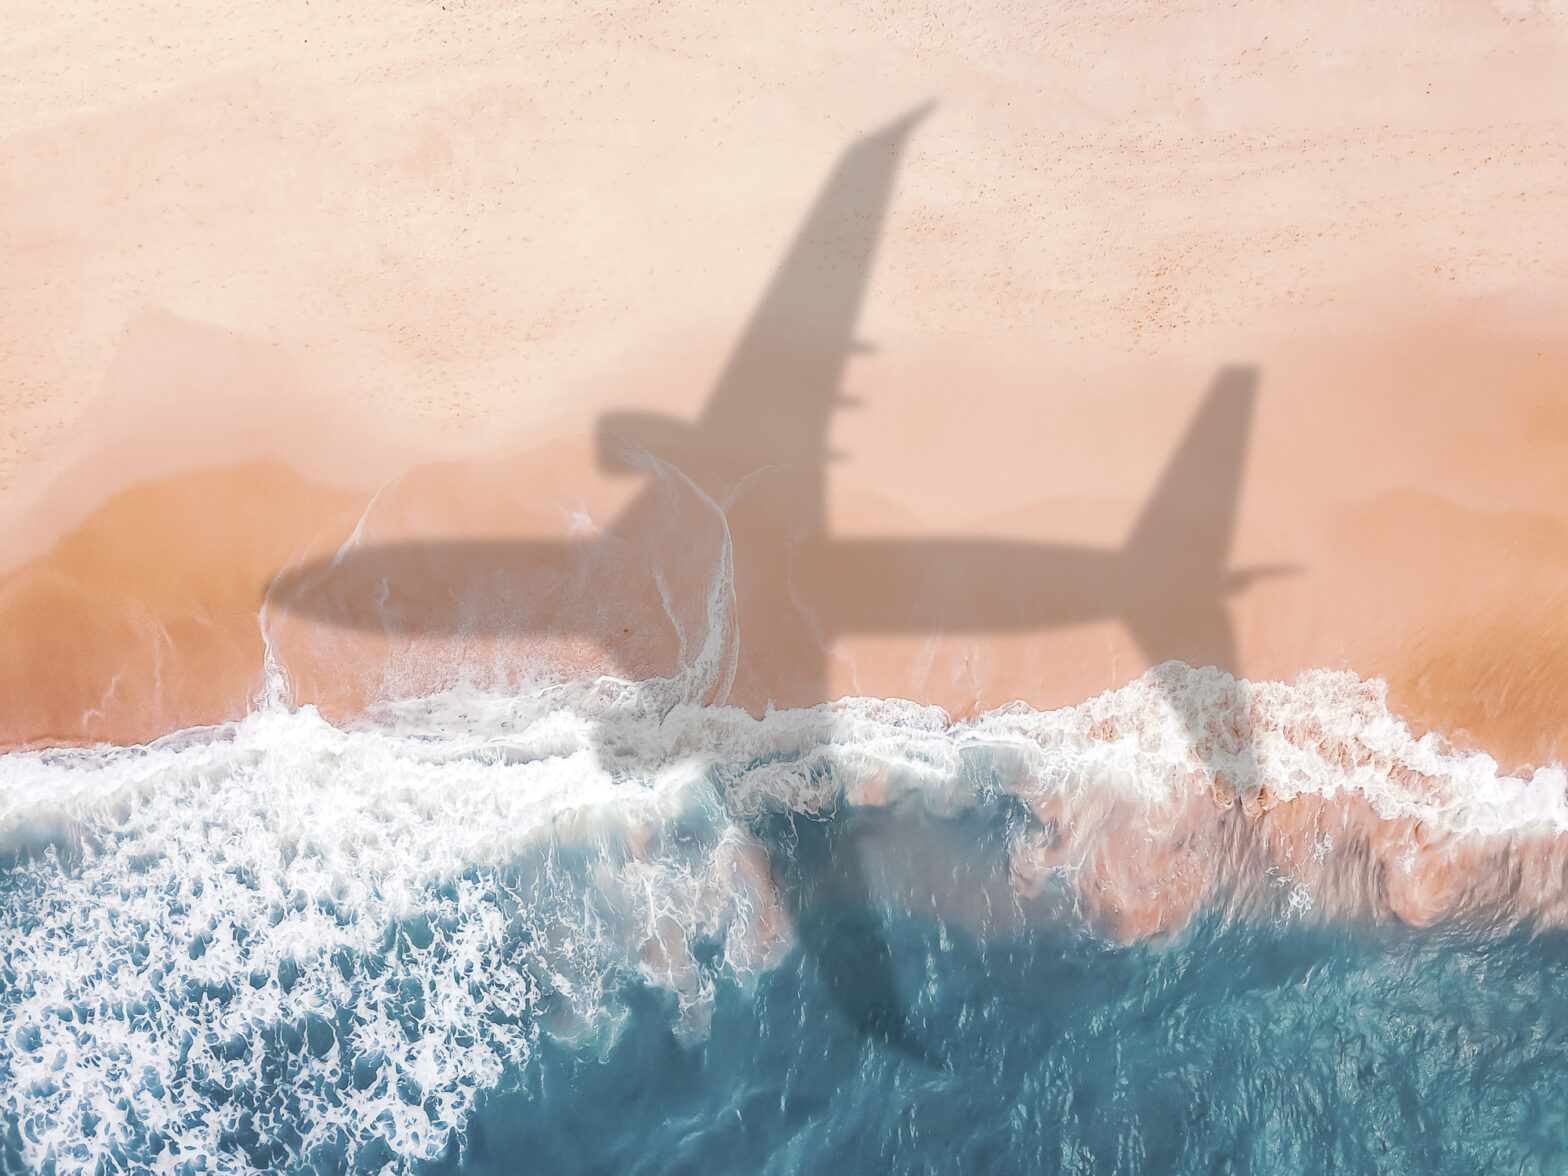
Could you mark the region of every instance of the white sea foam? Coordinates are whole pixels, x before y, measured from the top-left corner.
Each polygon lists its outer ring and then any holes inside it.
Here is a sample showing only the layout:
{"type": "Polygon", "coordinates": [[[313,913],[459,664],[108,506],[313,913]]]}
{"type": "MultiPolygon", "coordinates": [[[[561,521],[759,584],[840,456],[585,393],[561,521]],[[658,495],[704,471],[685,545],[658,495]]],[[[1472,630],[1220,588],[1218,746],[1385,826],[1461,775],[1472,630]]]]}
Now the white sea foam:
{"type": "MultiPolygon", "coordinates": [[[[441,1156],[482,1092],[527,1063],[542,1031],[604,1045],[616,1031],[619,986],[631,975],[669,990],[675,1031],[700,1036],[716,982],[747,984],[785,952],[789,937],[753,820],[776,808],[817,815],[860,804],[912,805],[935,818],[1008,803],[1031,813],[1008,841],[1015,877],[1117,878],[1094,841],[1127,836],[1127,813],[1140,814],[1144,840],[1174,835],[1171,812],[1239,813],[1253,798],[1360,797],[1385,821],[1415,820],[1465,838],[1557,833],[1568,828],[1562,770],[1503,776],[1492,759],[1416,738],[1384,707],[1381,686],[1344,673],[1312,672],[1294,684],[1244,682],[1170,663],[1123,689],[1055,713],[1014,706],[956,725],[937,709],[871,698],[754,718],[739,710],[672,701],[671,692],[606,680],[500,696],[458,692],[397,703],[346,729],[272,700],[239,723],[172,736],[145,747],[17,753],[0,758],[0,846],[13,860],[0,887],[0,931],[6,942],[0,1002],[0,1115],[28,1167],[228,1170],[325,1147],[354,1160],[384,1153],[411,1162],[441,1156]]],[[[1310,857],[1329,870],[1344,845],[1319,835],[1310,857]]],[[[1286,888],[1292,912],[1316,910],[1309,882],[1286,888]]]]}

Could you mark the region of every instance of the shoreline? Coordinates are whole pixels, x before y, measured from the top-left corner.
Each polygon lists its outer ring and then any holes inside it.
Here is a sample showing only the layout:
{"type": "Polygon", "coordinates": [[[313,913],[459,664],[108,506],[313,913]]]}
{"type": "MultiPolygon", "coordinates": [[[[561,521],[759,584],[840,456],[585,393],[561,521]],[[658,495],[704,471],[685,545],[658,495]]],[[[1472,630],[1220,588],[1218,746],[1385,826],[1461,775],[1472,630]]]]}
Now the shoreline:
{"type": "MultiPolygon", "coordinates": [[[[822,75],[810,77],[722,10],[550,17],[565,52],[483,2],[457,11],[397,12],[379,29],[320,13],[149,17],[148,49],[124,55],[68,17],[31,16],[7,77],[4,232],[17,246],[0,353],[0,745],[140,739],[242,713],[261,682],[260,596],[279,574],[329,558],[362,522],[373,544],[468,543],[464,566],[404,568],[414,612],[459,599],[475,632],[375,635],[304,613],[270,618],[303,700],[340,714],[446,682],[464,657],[499,682],[517,661],[664,674],[700,626],[716,521],[685,502],[701,557],[680,569],[634,554],[684,585],[676,618],[646,583],[600,606],[626,609],[628,639],[603,656],[570,625],[570,591],[520,600],[475,545],[563,540],[608,528],[648,482],[602,469],[597,430],[629,419],[679,441],[725,386],[726,361],[753,343],[754,433],[778,432],[804,394],[825,414],[813,444],[756,461],[812,466],[813,496],[789,507],[827,541],[948,539],[951,552],[990,557],[1007,544],[1120,552],[1217,372],[1248,364],[1259,378],[1224,561],[1204,590],[1222,597],[1233,649],[1192,649],[1190,618],[1089,607],[1115,576],[1051,583],[1079,612],[1044,632],[1019,626],[1021,591],[984,616],[982,560],[903,603],[926,624],[895,634],[813,630],[816,617],[855,609],[841,577],[796,608],[779,505],[752,498],[751,587],[738,589],[739,677],[724,696],[753,708],[857,695],[912,697],[965,717],[1018,698],[1044,709],[1083,702],[1172,656],[1270,682],[1328,668],[1388,682],[1392,707],[1412,725],[1519,766],[1568,757],[1568,362],[1557,128],[1568,114],[1552,65],[1568,48],[1561,14],[1475,6],[1420,25],[1379,13],[1331,30],[1288,10],[1121,9],[1112,18],[957,7],[939,44],[922,21],[885,13],[830,30],[822,75]],[[498,631],[510,608],[543,638],[533,646],[498,631]],[[997,624],[962,634],[940,617],[965,610],[997,624]],[[394,32],[441,54],[407,56],[394,32]],[[672,59],[672,37],[703,51],[672,59]]],[[[343,621],[380,592],[343,572],[328,586],[343,621]]],[[[704,494],[735,494],[722,445],[704,494]]],[[[1126,582],[1165,579],[1149,561],[1119,564],[1126,582]]]]}
{"type": "MultiPolygon", "coordinates": [[[[1383,684],[1340,672],[1308,672],[1298,683],[1246,682],[1172,662],[1125,686],[1055,712],[1012,705],[961,720],[909,700],[855,698],[762,716],[681,697],[680,682],[539,684],[508,694],[461,688],[386,704],[350,723],[333,723],[313,706],[285,703],[281,678],[245,717],[133,748],[34,749],[2,755],[0,848],[27,861],[119,840],[123,821],[166,823],[175,842],[186,836],[179,806],[215,770],[220,790],[197,804],[230,813],[226,764],[252,766],[306,808],[335,813],[327,842],[372,872],[496,866],[551,841],[657,861],[668,833],[690,818],[734,828],[723,867],[759,920],[746,934],[750,958],[778,959],[793,932],[767,863],[778,850],[760,833],[770,814],[845,810],[872,838],[855,853],[906,879],[917,908],[924,874],[890,830],[913,819],[998,818],[1011,802],[1029,817],[1009,829],[975,894],[931,876],[929,901],[962,926],[994,917],[1075,921],[1113,943],[1166,938],[1214,911],[1242,916],[1287,910],[1317,923],[1392,919],[1412,927],[1497,921],[1568,927],[1568,780],[1561,765],[1506,771],[1488,756],[1413,733],[1387,709],[1383,684]],[[491,804],[513,815],[489,833],[460,814],[491,804]],[[396,812],[427,813],[390,841],[375,831],[396,812]]],[[[269,839],[328,836],[291,815],[269,839]]],[[[659,940],[662,958],[675,958],[684,941],[659,940]]],[[[282,802],[268,791],[252,798],[265,809],[282,802]]]]}
{"type": "MultiPolygon", "coordinates": [[[[596,469],[594,437],[577,433],[508,460],[422,464],[371,493],[317,485],[276,460],[182,474],[124,488],[46,552],[0,575],[0,746],[146,741],[169,731],[240,717],[262,683],[263,644],[259,616],[268,584],[314,560],[330,559],[359,527],[362,543],[424,540],[525,543],[583,538],[613,521],[642,487],[639,478],[607,479],[596,469]]],[[[1419,732],[1429,730],[1511,766],[1563,759],[1568,731],[1568,645],[1556,626],[1568,583],[1568,511],[1475,508],[1416,487],[1359,501],[1297,502],[1295,516],[1266,528],[1248,518],[1247,503],[1269,496],[1266,454],[1251,462],[1234,563],[1300,566],[1301,572],[1258,581],[1226,601],[1238,643],[1238,674],[1253,680],[1290,681],[1305,670],[1346,669],[1388,682],[1392,708],[1419,732]]],[[[1149,662],[1121,620],[1017,633],[846,634],[829,644],[826,680],[798,705],[849,695],[900,697],[941,706],[959,720],[1018,699],[1042,710],[1076,704],[1141,676],[1149,662]]],[[[465,644],[451,635],[398,641],[272,610],[274,645],[306,701],[341,717],[390,693],[427,692],[450,680],[453,659],[471,655],[486,672],[547,660],[564,670],[616,667],[590,645],[528,634],[531,605],[480,579],[494,569],[456,565],[402,571],[410,592],[468,593],[479,618],[516,614],[519,632],[484,633],[465,644]]],[[[1041,501],[945,532],[963,537],[1080,542],[1093,549],[1117,549],[1138,501],[1101,484],[1099,493],[1041,501]]],[[[943,535],[889,496],[855,487],[848,472],[835,478],[829,537],[943,535]]],[[[612,594],[646,628],[647,640],[622,655],[619,673],[670,673],[676,653],[670,619],[656,600],[612,594]]],[[[701,597],[713,550],[682,569],[689,599],[701,597]]],[[[788,672],[787,631],[754,657],[788,672]]],[[[691,514],[692,534],[711,543],[709,524],[691,514]]]]}

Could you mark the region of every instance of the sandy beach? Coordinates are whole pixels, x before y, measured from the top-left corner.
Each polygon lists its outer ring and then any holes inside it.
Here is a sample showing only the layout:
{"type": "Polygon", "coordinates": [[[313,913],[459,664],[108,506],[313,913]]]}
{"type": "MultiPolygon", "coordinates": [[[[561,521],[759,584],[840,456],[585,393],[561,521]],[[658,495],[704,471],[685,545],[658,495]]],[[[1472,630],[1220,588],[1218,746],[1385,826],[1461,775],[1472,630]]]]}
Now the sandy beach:
{"type": "Polygon", "coordinates": [[[0,14],[0,1171],[94,1172],[1450,1172],[1568,1170],[1568,402],[1568,1],[1280,3],[583,4],[558,0],[13,1],[0,14]]]}
{"type": "MultiPolygon", "coordinates": [[[[859,139],[924,101],[936,102],[901,156],[844,373],[823,502],[825,534],[1121,544],[1219,368],[1241,362],[1258,371],[1231,562],[1290,569],[1229,596],[1239,676],[1289,681],[1306,668],[1340,668],[1387,680],[1397,713],[1510,764],[1561,758],[1568,647],[1560,626],[1568,549],[1568,443],[1564,101],[1549,79],[1565,58],[1565,14],[1549,5],[1473,4],[1420,14],[1119,6],[1057,13],[970,5],[906,16],[785,12],[742,18],[715,4],[606,13],[479,4],[320,11],[303,5],[266,10],[26,8],[6,17],[1,227],[8,242],[0,367],[0,745],[135,741],[244,713],[263,680],[262,597],[274,577],[333,554],[361,523],[382,543],[415,538],[547,539],[608,527],[641,486],[600,470],[594,435],[606,414],[640,411],[696,420],[755,302],[837,159],[859,139]]],[[[1147,653],[1116,617],[1031,631],[838,635],[818,695],[910,696],[964,716],[1020,698],[1039,708],[1071,704],[1140,676],[1147,653]]],[[[274,615],[274,634],[300,701],[349,714],[383,686],[388,639],[274,615]]],[[[665,671],[674,649],[666,633],[634,650],[632,670],[665,671]]],[[[494,657],[531,658],[528,634],[487,637],[494,657]]],[[[546,654],[612,668],[588,642],[546,654]]],[[[428,687],[442,671],[428,648],[414,677],[428,687]]]]}

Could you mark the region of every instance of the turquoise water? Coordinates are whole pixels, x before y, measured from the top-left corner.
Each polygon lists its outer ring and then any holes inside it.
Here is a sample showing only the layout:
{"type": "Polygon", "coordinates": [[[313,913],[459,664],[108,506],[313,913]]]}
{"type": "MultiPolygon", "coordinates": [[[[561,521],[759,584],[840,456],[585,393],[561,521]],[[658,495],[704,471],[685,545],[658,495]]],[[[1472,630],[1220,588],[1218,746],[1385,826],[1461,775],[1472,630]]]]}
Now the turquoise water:
{"type": "Polygon", "coordinates": [[[1267,788],[1327,798],[1318,830],[1297,857],[1268,857],[1243,806],[1214,803],[1165,688],[1140,685],[1061,713],[1014,708],[964,724],[930,709],[869,699],[764,718],[716,708],[626,709],[626,699],[449,697],[346,730],[283,706],[147,746],[0,756],[0,1172],[80,1172],[1557,1172],[1568,1167],[1568,946],[1547,876],[1558,841],[1466,832],[1516,849],[1472,859],[1507,873],[1528,864],[1538,893],[1476,877],[1464,910],[1423,930],[1403,925],[1387,907],[1382,825],[1408,811],[1458,829],[1557,829],[1564,784],[1556,768],[1521,779],[1408,735],[1366,685],[1334,676],[1250,688],[1256,746],[1245,757],[1267,788]],[[1108,886],[1169,892],[1158,871],[1201,850],[1216,868],[1196,911],[1175,907],[1161,935],[1123,944],[1102,915],[1108,886]],[[1344,797],[1369,798],[1386,816],[1336,824],[1344,797]]]}
{"type": "MultiPolygon", "coordinates": [[[[679,1173],[700,1171],[815,1172],[1554,1172],[1568,1165],[1568,936],[1558,932],[1272,926],[1205,917],[1168,944],[1117,947],[1068,929],[1039,929],[982,944],[950,926],[880,912],[915,1048],[861,1030],[847,1015],[815,960],[797,950],[748,990],[719,978],[709,1033],[696,1044],[677,1039],[675,998],[625,971],[614,985],[618,1024],[588,1044],[539,1035],[536,1054],[480,1095],[465,1126],[450,1133],[443,1160],[411,1166],[384,1143],[354,1148],[329,1134],[302,1155],[241,1125],[223,1139],[207,1170],[348,1171],[679,1173]]],[[[345,1053],[344,1090],[365,1084],[366,1066],[353,1064],[353,1016],[277,1026],[249,1090],[206,1088],[208,1100],[276,1103],[289,1120],[291,1069],[312,1056],[345,1053]]],[[[166,1151],[145,1124],[118,1153],[121,1170],[140,1170],[166,1151]]],[[[26,1172],[16,1115],[7,1116],[3,1171],[26,1172]]]]}
{"type": "Polygon", "coordinates": [[[1078,933],[1042,932],[986,946],[909,919],[893,929],[900,974],[920,993],[913,1008],[931,1063],[854,1033],[800,955],[765,980],[753,999],[730,988],[721,995],[711,1038],[691,1049],[673,1042],[666,1003],[643,991],[614,1047],[602,1057],[552,1044],[520,1079],[518,1092],[486,1099],[469,1133],[470,1157],[452,1171],[757,1172],[1553,1172],[1568,1166],[1568,1114],[1562,1094],[1568,1070],[1568,936],[1381,929],[1276,929],[1207,920],[1165,949],[1108,947],[1078,933]]]}

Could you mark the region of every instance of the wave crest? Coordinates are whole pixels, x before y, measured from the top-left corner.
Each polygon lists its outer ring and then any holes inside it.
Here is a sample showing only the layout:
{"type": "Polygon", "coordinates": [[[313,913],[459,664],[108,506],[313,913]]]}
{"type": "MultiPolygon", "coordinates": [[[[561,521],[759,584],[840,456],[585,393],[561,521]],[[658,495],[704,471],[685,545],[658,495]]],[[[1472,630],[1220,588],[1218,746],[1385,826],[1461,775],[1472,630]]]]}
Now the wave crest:
{"type": "Polygon", "coordinates": [[[870,698],[754,718],[741,710],[670,702],[653,683],[550,684],[509,696],[457,692],[400,702],[348,728],[272,702],[235,725],[181,733],[145,747],[18,753],[0,758],[0,848],[10,856],[0,898],[7,947],[0,1001],[0,1113],[21,1162],[82,1171],[102,1164],[240,1167],[329,1153],[353,1163],[434,1160],[456,1148],[477,1095],[527,1066],[542,1031],[604,1048],[615,1036],[629,979],[665,990],[678,1035],[703,1036],[717,983],[746,986],[790,951],[791,923],[773,878],[779,847],[758,834],[762,814],[887,815],[895,836],[867,849],[883,904],[931,912],[981,937],[1047,919],[1083,919],[1094,932],[1122,939],[1177,932],[1197,911],[1221,905],[1243,918],[1564,919],[1565,774],[1557,767],[1505,775],[1487,755],[1459,753],[1434,735],[1418,739],[1387,709],[1381,683],[1321,670],[1290,684],[1244,682],[1170,662],[1122,689],[1053,713],[1017,705],[955,725],[939,709],[870,698]],[[897,851],[899,829],[920,822],[961,843],[977,815],[1005,834],[959,851],[996,854],[1005,892],[978,902],[929,858],[897,851]]]}

